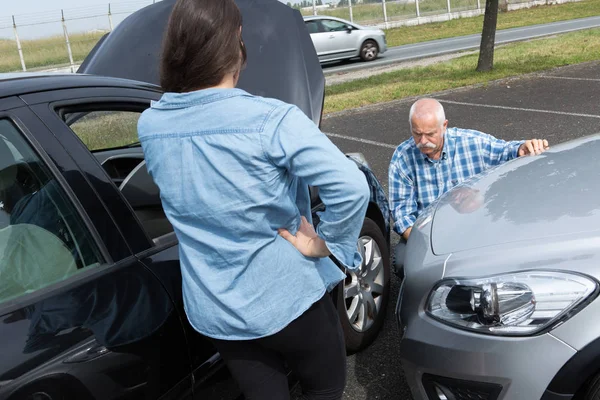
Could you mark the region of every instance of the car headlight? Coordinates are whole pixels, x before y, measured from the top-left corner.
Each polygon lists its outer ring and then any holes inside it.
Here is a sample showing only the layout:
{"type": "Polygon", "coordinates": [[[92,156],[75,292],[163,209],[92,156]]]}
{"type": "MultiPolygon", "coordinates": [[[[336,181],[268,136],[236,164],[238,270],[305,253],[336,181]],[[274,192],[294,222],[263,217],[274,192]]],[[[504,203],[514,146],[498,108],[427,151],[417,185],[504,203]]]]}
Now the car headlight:
{"type": "Polygon", "coordinates": [[[457,327],[477,332],[498,335],[529,335],[539,332],[560,320],[587,300],[597,292],[597,284],[595,280],[579,274],[550,271],[530,271],[473,279],[444,279],[435,286],[428,299],[426,310],[427,314],[440,321],[457,327]]]}

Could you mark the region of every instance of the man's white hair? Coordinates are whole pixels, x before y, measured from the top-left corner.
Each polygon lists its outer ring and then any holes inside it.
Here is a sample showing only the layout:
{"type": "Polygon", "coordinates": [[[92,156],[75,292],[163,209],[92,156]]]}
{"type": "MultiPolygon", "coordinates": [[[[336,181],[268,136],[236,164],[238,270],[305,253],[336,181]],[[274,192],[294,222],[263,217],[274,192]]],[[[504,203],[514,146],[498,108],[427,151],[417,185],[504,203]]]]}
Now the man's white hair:
{"type": "MultiPolygon", "coordinates": [[[[429,100],[435,102],[436,106],[434,111],[437,119],[438,125],[441,127],[446,119],[444,109],[441,103],[435,99],[429,98],[422,98],[413,103],[410,109],[409,114],[409,123],[412,131],[412,119],[416,109],[420,102],[424,100],[429,100]]],[[[422,111],[416,114],[421,117],[422,111]]]]}

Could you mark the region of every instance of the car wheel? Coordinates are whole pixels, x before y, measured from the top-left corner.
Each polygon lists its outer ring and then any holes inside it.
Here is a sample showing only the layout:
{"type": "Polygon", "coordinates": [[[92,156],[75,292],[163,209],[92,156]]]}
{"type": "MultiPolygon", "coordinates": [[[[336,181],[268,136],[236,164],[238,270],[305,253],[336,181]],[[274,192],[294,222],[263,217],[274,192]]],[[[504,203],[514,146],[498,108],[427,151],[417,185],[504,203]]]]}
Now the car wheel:
{"type": "Polygon", "coordinates": [[[385,317],[389,294],[390,272],[390,260],[389,253],[385,238],[377,224],[369,218],[365,218],[357,245],[364,259],[357,271],[347,271],[345,280],[340,283],[337,289],[336,305],[345,337],[347,353],[351,354],[362,350],[370,345],[376,338],[382,326],[385,317]]]}
{"type": "Polygon", "coordinates": [[[376,42],[372,40],[366,40],[363,44],[360,51],[360,56],[363,61],[371,61],[377,58],[378,52],[379,51],[378,46],[376,42]]]}

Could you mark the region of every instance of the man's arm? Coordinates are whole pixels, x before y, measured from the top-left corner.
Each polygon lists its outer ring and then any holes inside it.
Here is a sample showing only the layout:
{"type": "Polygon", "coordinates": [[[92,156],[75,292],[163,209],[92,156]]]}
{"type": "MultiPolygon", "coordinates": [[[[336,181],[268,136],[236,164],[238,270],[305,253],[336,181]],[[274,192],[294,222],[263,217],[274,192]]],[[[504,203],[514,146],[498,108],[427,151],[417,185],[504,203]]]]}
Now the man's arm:
{"type": "Polygon", "coordinates": [[[488,152],[489,157],[488,162],[489,166],[493,166],[524,155],[537,155],[542,153],[549,148],[547,140],[535,139],[516,141],[506,141],[499,139],[487,134],[482,134],[482,137],[485,143],[485,148],[488,152]]]}
{"type": "Polygon", "coordinates": [[[485,133],[481,133],[481,138],[483,142],[483,146],[484,150],[487,154],[486,161],[489,167],[494,166],[518,157],[519,148],[525,141],[506,141],[485,133]]]}
{"type": "Polygon", "coordinates": [[[394,230],[404,238],[408,239],[413,225],[416,221],[418,208],[417,203],[417,193],[413,181],[398,169],[398,162],[396,157],[392,157],[388,173],[389,193],[389,200],[394,222],[394,230]]]}

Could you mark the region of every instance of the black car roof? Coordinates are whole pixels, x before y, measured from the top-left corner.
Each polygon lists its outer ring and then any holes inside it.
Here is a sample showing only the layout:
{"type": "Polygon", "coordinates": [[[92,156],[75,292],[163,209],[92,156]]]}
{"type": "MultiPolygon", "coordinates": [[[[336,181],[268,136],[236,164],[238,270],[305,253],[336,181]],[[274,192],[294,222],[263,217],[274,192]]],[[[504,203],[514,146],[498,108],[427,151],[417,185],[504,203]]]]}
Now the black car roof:
{"type": "Polygon", "coordinates": [[[72,73],[7,73],[0,74],[0,98],[44,91],[88,87],[121,87],[125,88],[149,90],[161,92],[160,87],[152,84],[125,79],[92,75],[72,73]]]}

